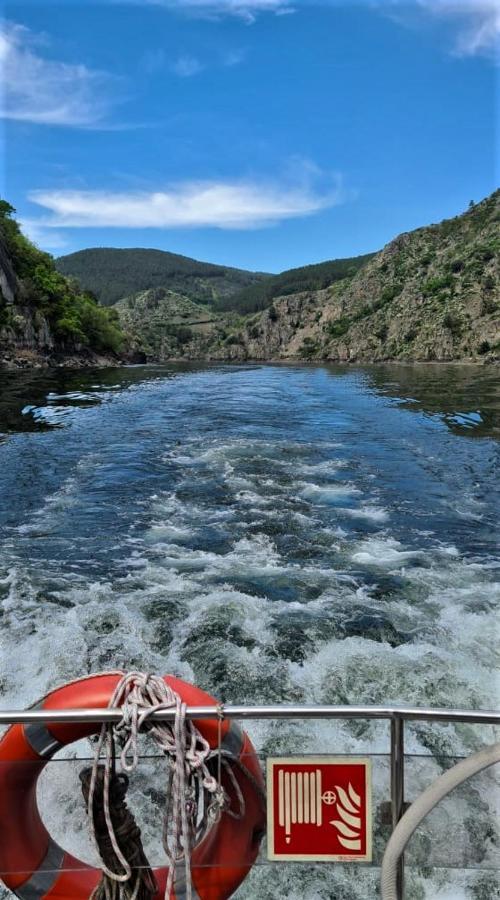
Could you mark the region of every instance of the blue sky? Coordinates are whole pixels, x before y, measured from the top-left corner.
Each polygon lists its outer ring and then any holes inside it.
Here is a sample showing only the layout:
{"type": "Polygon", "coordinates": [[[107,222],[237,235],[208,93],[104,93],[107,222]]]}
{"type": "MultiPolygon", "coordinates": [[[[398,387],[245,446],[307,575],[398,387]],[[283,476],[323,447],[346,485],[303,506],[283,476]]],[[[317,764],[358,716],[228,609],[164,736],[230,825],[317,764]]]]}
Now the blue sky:
{"type": "Polygon", "coordinates": [[[57,255],[90,246],[148,246],[235,266],[270,271],[376,250],[398,233],[456,214],[492,191],[495,186],[495,44],[500,28],[500,7],[488,0],[430,0],[303,3],[290,0],[106,0],[97,3],[68,0],[57,4],[34,0],[7,4],[0,34],[0,61],[6,87],[1,103],[5,149],[2,194],[15,206],[26,230],[40,246],[57,255]]]}

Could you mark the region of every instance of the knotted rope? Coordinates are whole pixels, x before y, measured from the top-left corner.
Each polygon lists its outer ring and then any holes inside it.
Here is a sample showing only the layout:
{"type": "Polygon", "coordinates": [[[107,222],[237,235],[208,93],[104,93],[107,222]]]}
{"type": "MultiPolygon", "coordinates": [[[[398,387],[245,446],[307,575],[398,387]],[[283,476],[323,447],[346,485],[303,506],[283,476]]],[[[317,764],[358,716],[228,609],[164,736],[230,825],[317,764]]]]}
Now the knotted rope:
{"type": "MultiPolygon", "coordinates": [[[[151,736],[168,760],[167,796],[163,829],[163,845],[169,864],[164,898],[170,900],[176,864],[180,859],[184,861],[187,900],[192,900],[191,849],[197,830],[209,831],[218,820],[228,801],[220,781],[212,775],[206,763],[213,754],[209,744],[192,722],[185,719],[186,705],[161,677],[133,671],[121,678],[109,702],[109,707],[121,707],[122,719],[115,727],[103,724],[98,738],[93,765],[88,779],[87,808],[92,836],[102,862],[103,878],[89,900],[147,900],[157,889],[140,841],[140,833],[124,803],[125,790],[117,788],[114,768],[116,739],[121,748],[120,763],[122,771],[131,774],[139,762],[138,737],[141,731],[151,736]],[[152,713],[160,710],[175,710],[173,723],[152,720],[152,713]],[[199,822],[197,798],[201,796],[208,799],[199,822]],[[145,878],[138,875],[137,864],[145,866],[145,878]],[[96,800],[98,793],[102,812],[98,815],[96,800]],[[104,766],[99,764],[103,750],[105,754],[104,766]],[[132,833],[132,858],[128,853],[132,833]],[[121,806],[121,815],[116,812],[115,803],[121,806]],[[99,821],[103,831],[95,826],[99,821]]],[[[239,815],[244,814],[244,802],[238,787],[238,800],[242,800],[239,815]]]]}

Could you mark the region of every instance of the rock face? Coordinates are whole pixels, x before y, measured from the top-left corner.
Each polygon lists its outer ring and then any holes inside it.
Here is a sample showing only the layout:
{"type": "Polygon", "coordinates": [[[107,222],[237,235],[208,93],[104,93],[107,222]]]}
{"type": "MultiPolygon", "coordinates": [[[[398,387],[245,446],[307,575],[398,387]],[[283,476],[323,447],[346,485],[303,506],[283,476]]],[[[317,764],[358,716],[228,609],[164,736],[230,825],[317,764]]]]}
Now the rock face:
{"type": "Polygon", "coordinates": [[[230,343],[214,343],[207,347],[207,356],[217,359],[323,359],[337,361],[500,359],[500,231],[500,195],[498,191],[462,216],[397,237],[352,278],[339,282],[327,289],[276,298],[271,308],[248,319],[234,332],[230,343]]]}
{"type": "Polygon", "coordinates": [[[37,310],[14,299],[9,311],[10,313],[7,323],[0,325],[0,369],[33,368],[43,368],[57,366],[66,366],[78,368],[117,365],[117,357],[104,353],[98,353],[91,349],[74,344],[56,341],[46,317],[37,310]]]}
{"type": "Polygon", "coordinates": [[[38,357],[42,358],[51,354],[54,349],[54,343],[47,320],[35,309],[28,304],[23,296],[22,284],[17,277],[5,243],[0,236],[0,290],[3,303],[0,321],[0,366],[28,366],[36,362],[38,357]]]}
{"type": "Polygon", "coordinates": [[[27,279],[18,277],[6,243],[0,231],[0,368],[31,368],[63,365],[76,367],[110,365],[117,365],[117,356],[104,352],[98,352],[90,346],[85,346],[77,341],[56,336],[47,315],[37,306],[35,289],[27,279]]]}
{"type": "Polygon", "coordinates": [[[6,247],[0,237],[0,292],[6,304],[14,304],[19,288],[18,281],[6,247]]]}

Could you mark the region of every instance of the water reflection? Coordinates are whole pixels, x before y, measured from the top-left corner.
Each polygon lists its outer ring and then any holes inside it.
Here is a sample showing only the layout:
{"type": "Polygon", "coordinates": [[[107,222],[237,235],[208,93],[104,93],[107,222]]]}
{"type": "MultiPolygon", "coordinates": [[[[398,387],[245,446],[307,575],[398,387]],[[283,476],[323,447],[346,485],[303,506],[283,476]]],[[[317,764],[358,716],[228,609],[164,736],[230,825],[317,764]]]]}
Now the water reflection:
{"type": "Polygon", "coordinates": [[[418,365],[397,365],[386,364],[366,369],[372,384],[380,393],[398,400],[405,408],[423,411],[428,415],[439,417],[454,433],[475,436],[498,436],[500,432],[500,366],[490,366],[422,364],[418,365]]]}
{"type": "MultiPolygon", "coordinates": [[[[500,435],[500,369],[496,366],[421,364],[410,365],[381,364],[356,367],[329,365],[320,368],[337,378],[361,376],[368,387],[404,408],[416,411],[440,420],[454,433],[476,437],[496,436],[500,435]]],[[[89,407],[100,403],[119,392],[140,384],[178,376],[190,372],[201,372],[216,369],[228,373],[245,369],[262,369],[260,365],[229,365],[189,363],[174,363],[166,365],[134,366],[105,369],[74,370],[70,369],[40,370],[25,372],[0,372],[0,435],[18,432],[41,431],[68,424],[65,408],[89,407]]],[[[282,368],[306,368],[296,364],[282,368]]]]}

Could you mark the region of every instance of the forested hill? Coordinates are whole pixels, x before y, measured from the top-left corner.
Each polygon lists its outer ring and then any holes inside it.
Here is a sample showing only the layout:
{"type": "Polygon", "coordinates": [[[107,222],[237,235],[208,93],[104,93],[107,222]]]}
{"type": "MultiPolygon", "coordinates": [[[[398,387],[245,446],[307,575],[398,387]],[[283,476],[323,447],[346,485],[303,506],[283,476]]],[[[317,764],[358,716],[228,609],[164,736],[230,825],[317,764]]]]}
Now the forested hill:
{"type": "Polygon", "coordinates": [[[319,290],[338,281],[352,276],[372,258],[373,254],[344,259],[337,259],[287,270],[277,275],[268,275],[201,262],[191,258],[153,249],[128,249],[94,248],[63,256],[55,261],[60,272],[77,280],[82,289],[90,291],[105,305],[111,305],[122,299],[147,290],[161,288],[182,295],[194,302],[211,306],[218,311],[234,311],[244,315],[268,308],[275,297],[307,290],[319,290]]]}
{"type": "Polygon", "coordinates": [[[198,261],[187,257],[155,249],[135,249],[91,248],[61,257],[55,261],[60,272],[77,280],[82,289],[90,291],[105,305],[111,305],[121,299],[148,289],[163,288],[179,293],[197,303],[216,305],[247,287],[265,279],[266,275],[198,261]]]}
{"type": "Polygon", "coordinates": [[[14,217],[15,210],[6,200],[0,200],[0,367],[24,367],[64,364],[74,366],[116,363],[124,345],[116,311],[103,309],[92,296],[84,292],[73,282],[58,272],[50,255],[41,251],[24,236],[14,217]]]}
{"type": "Polygon", "coordinates": [[[287,270],[277,275],[270,276],[257,283],[246,288],[218,304],[221,310],[233,310],[243,314],[256,312],[268,308],[276,297],[308,291],[321,290],[341,280],[352,277],[374,257],[374,252],[366,255],[342,259],[336,259],[287,270]]]}

